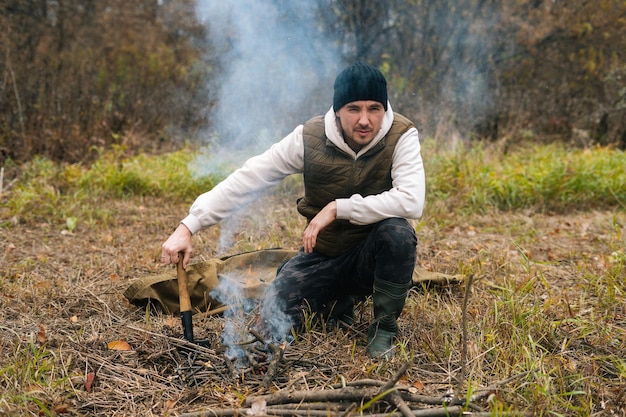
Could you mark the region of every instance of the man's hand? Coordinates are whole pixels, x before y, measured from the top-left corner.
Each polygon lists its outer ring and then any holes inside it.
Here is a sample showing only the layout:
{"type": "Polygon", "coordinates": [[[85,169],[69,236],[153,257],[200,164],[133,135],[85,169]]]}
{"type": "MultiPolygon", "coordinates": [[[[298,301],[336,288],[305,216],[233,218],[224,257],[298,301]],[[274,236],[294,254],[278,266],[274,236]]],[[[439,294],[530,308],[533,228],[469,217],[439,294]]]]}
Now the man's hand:
{"type": "Polygon", "coordinates": [[[317,237],[321,231],[336,219],[337,209],[336,202],[332,201],[323,208],[311,221],[306,228],[303,235],[303,247],[305,253],[311,253],[315,246],[317,237]]]}
{"type": "Polygon", "coordinates": [[[162,251],[161,262],[165,264],[176,264],[179,260],[179,253],[184,251],[183,264],[185,269],[191,257],[192,251],[191,239],[192,235],[188,228],[183,224],[181,223],[176,229],[162,245],[162,251]]]}

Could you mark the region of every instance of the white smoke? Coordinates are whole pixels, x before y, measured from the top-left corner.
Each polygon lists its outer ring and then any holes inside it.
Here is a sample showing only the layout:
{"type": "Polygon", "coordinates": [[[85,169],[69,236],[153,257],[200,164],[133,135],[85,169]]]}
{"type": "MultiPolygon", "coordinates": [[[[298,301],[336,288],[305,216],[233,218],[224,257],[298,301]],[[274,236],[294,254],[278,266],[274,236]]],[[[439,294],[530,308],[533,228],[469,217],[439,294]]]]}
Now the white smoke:
{"type": "MultiPolygon", "coordinates": [[[[332,103],[332,85],[340,63],[334,44],[323,37],[316,27],[316,11],[319,1],[265,0],[197,0],[197,15],[207,26],[211,43],[219,65],[215,73],[221,76],[210,81],[214,106],[208,123],[212,127],[206,134],[206,151],[190,164],[190,170],[197,177],[213,174],[223,175],[225,165],[237,169],[247,158],[262,152],[311,117],[326,111],[332,103]]],[[[233,280],[222,279],[214,295],[222,303],[233,306],[226,314],[223,342],[228,349],[227,355],[238,360],[243,353],[239,344],[246,338],[246,322],[255,306],[243,297],[240,288],[232,284],[233,280]]],[[[264,297],[261,313],[263,333],[270,338],[268,342],[283,342],[289,334],[291,323],[274,295],[268,292],[264,297]]],[[[234,243],[233,234],[240,224],[236,215],[222,223],[219,251],[224,252],[234,243]]],[[[255,217],[254,213],[240,213],[255,217]]]]}
{"type": "Polygon", "coordinates": [[[267,288],[262,297],[263,301],[253,298],[247,298],[241,285],[236,272],[220,275],[219,284],[211,293],[211,297],[229,307],[224,313],[224,328],[221,335],[221,342],[226,348],[225,353],[226,357],[233,361],[238,368],[244,368],[247,364],[247,359],[242,345],[247,343],[251,336],[250,328],[262,334],[265,343],[280,344],[288,340],[291,327],[290,319],[286,314],[280,300],[275,295],[272,287],[267,288]]]}
{"type": "Polygon", "coordinates": [[[246,321],[246,315],[252,311],[255,305],[253,301],[245,298],[241,288],[237,283],[236,279],[231,279],[227,276],[220,277],[218,287],[213,290],[210,295],[223,304],[230,307],[224,313],[224,329],[222,332],[222,343],[226,348],[226,356],[236,361],[240,361],[244,355],[240,345],[248,337],[246,321]]]}
{"type": "MultiPolygon", "coordinates": [[[[219,68],[215,73],[221,75],[210,82],[214,106],[209,122],[210,129],[206,134],[206,151],[197,156],[188,167],[196,178],[211,174],[225,175],[240,166],[248,158],[262,152],[312,116],[325,112],[332,102],[332,84],[338,68],[339,59],[332,43],[326,40],[316,28],[316,11],[319,1],[294,2],[290,0],[197,0],[197,17],[207,25],[211,45],[219,63],[219,68]]],[[[226,252],[232,245],[240,222],[235,215],[222,223],[218,252],[226,252]]],[[[254,217],[259,214],[244,211],[239,214],[254,217]]]]}
{"type": "Polygon", "coordinates": [[[331,103],[332,83],[338,67],[338,59],[332,43],[325,40],[315,26],[317,2],[298,2],[279,0],[199,0],[197,6],[198,16],[209,28],[209,39],[220,63],[222,77],[212,80],[215,106],[209,121],[212,130],[205,135],[211,154],[203,155],[201,163],[195,163],[195,175],[205,175],[210,172],[216,161],[229,161],[238,166],[247,158],[264,150],[279,140],[297,125],[326,110],[331,103]]]}
{"type": "Polygon", "coordinates": [[[287,339],[292,326],[291,320],[284,310],[285,310],[284,301],[278,297],[275,292],[274,287],[270,286],[265,293],[263,303],[261,307],[260,316],[262,321],[261,325],[263,329],[272,339],[271,341],[277,343],[281,343],[287,339]]]}

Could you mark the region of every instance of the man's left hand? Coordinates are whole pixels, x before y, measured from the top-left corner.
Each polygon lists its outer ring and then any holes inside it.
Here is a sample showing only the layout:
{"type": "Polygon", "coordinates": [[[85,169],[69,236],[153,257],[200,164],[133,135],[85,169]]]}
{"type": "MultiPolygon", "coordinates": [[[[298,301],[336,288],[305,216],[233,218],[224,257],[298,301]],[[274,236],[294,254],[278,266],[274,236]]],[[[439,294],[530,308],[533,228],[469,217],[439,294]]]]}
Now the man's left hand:
{"type": "Polygon", "coordinates": [[[311,253],[315,246],[317,237],[321,231],[336,219],[337,211],[337,206],[335,201],[332,201],[323,208],[311,221],[306,228],[303,235],[303,247],[305,253],[311,253]]]}

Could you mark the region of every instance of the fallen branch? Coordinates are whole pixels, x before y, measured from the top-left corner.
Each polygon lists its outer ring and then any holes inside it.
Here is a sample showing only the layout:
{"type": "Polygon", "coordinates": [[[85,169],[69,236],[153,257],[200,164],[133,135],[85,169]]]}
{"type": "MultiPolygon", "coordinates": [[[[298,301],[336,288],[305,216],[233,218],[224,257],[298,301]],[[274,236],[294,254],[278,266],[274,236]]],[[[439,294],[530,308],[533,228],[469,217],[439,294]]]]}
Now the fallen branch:
{"type": "Polygon", "coordinates": [[[231,307],[227,305],[223,306],[221,306],[217,308],[210,310],[206,311],[204,314],[204,316],[210,316],[219,314],[223,313],[229,309],[231,307]]]}
{"type": "Polygon", "coordinates": [[[413,417],[414,415],[412,411],[405,401],[402,399],[398,393],[398,392],[393,391],[389,396],[391,400],[393,403],[402,414],[405,417],[413,417]]]}
{"type": "Polygon", "coordinates": [[[300,391],[290,392],[278,392],[271,394],[247,397],[244,402],[244,406],[249,406],[258,401],[265,400],[267,405],[287,404],[291,403],[322,402],[352,401],[356,402],[360,402],[369,400],[377,394],[377,390],[365,389],[358,389],[354,387],[347,387],[342,389],[334,390],[300,391]]]}
{"type": "Polygon", "coordinates": [[[349,386],[375,386],[379,387],[383,386],[386,382],[378,380],[372,379],[361,379],[357,380],[339,383],[334,384],[329,387],[336,389],[343,388],[349,386]]]}
{"type": "Polygon", "coordinates": [[[462,325],[461,360],[461,367],[459,373],[455,376],[456,386],[455,398],[453,404],[460,404],[461,400],[461,394],[463,386],[463,382],[466,378],[467,358],[467,347],[468,343],[467,328],[467,311],[473,278],[473,274],[470,274],[467,280],[466,285],[462,308],[462,325]]]}
{"type": "Polygon", "coordinates": [[[273,345],[271,342],[268,346],[272,353],[272,357],[269,365],[263,379],[261,386],[262,389],[265,389],[269,387],[277,373],[281,362],[286,345],[284,342],[282,346],[273,345]]]}
{"type": "Polygon", "coordinates": [[[471,398],[471,401],[478,401],[482,399],[488,398],[488,396],[497,391],[500,387],[509,383],[515,380],[525,376],[535,371],[531,370],[518,374],[514,375],[502,380],[493,383],[484,388],[476,389],[474,393],[471,398]]]}
{"type": "MultiPolygon", "coordinates": [[[[279,408],[267,407],[262,413],[256,415],[273,416],[282,416],[340,417],[344,417],[355,411],[355,407],[349,407],[343,410],[330,411],[331,407],[329,404],[328,409],[324,410],[317,408],[279,408]]],[[[461,406],[452,406],[448,407],[443,407],[423,409],[411,409],[409,415],[412,417],[489,417],[493,414],[489,412],[471,412],[465,411],[461,406]]],[[[179,417],[229,417],[250,415],[254,415],[255,411],[250,408],[239,408],[237,409],[205,409],[179,415],[179,417]]],[[[508,412],[497,414],[502,417],[530,417],[533,415],[528,413],[508,412]]],[[[397,412],[391,413],[377,413],[368,415],[371,417],[402,417],[404,414],[397,412]]]]}
{"type": "MultiPolygon", "coordinates": [[[[380,393],[378,389],[350,387],[340,388],[342,389],[330,390],[302,391],[286,392],[279,392],[264,395],[247,397],[243,406],[249,406],[254,403],[261,400],[265,400],[267,405],[287,404],[294,403],[321,402],[346,401],[365,402],[370,400],[380,393]]],[[[401,392],[400,395],[404,401],[416,402],[431,405],[440,405],[444,402],[441,397],[434,397],[421,395],[411,394],[407,392],[401,392]]]]}
{"type": "Polygon", "coordinates": [[[393,377],[383,385],[381,387],[379,390],[379,394],[390,389],[393,388],[400,379],[406,372],[411,365],[411,362],[405,362],[407,363],[403,364],[393,377]]]}
{"type": "MultiPolygon", "coordinates": [[[[369,388],[364,388],[362,386],[347,386],[343,388],[330,390],[279,392],[263,395],[247,397],[243,406],[248,406],[260,400],[265,400],[268,405],[315,402],[349,401],[360,402],[371,400],[379,393],[379,389],[369,388]]],[[[401,398],[406,401],[431,405],[441,405],[445,403],[445,399],[438,397],[413,394],[403,391],[399,391],[401,398]]]]}
{"type": "Polygon", "coordinates": [[[407,362],[397,371],[393,378],[388,381],[384,385],[379,388],[378,395],[388,390],[394,389],[388,396],[393,403],[400,411],[404,417],[412,417],[413,414],[410,408],[394,388],[399,379],[405,374],[411,364],[410,362],[407,362]]]}
{"type": "Polygon", "coordinates": [[[202,354],[212,356],[216,356],[216,350],[194,343],[188,341],[184,339],[168,336],[164,334],[155,332],[138,327],[131,324],[123,324],[128,328],[135,331],[139,332],[162,339],[167,341],[173,345],[180,348],[185,348],[191,351],[195,351],[202,354]]]}

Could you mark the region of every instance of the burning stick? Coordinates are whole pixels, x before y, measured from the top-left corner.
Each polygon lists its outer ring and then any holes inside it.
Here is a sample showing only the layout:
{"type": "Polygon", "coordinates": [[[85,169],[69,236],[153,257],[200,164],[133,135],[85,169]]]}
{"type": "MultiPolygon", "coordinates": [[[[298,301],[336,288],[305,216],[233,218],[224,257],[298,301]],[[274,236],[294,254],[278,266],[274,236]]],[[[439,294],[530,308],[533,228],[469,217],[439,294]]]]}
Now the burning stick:
{"type": "Polygon", "coordinates": [[[260,366],[259,364],[252,353],[246,350],[244,350],[244,353],[247,359],[249,364],[251,365],[253,370],[256,370],[260,368],[260,366]]]}
{"type": "Polygon", "coordinates": [[[239,378],[239,373],[237,370],[235,365],[231,359],[227,357],[225,357],[225,363],[232,377],[235,379],[239,378]]]}
{"type": "Polygon", "coordinates": [[[259,332],[252,328],[250,328],[249,331],[250,334],[255,337],[256,340],[254,341],[258,341],[264,344],[266,344],[266,343],[264,339],[259,332]]]}
{"type": "Polygon", "coordinates": [[[278,371],[280,362],[283,357],[284,351],[288,343],[284,342],[279,346],[270,343],[268,346],[272,353],[272,357],[268,366],[267,372],[264,376],[261,386],[264,389],[268,388],[272,381],[278,371]]]}

